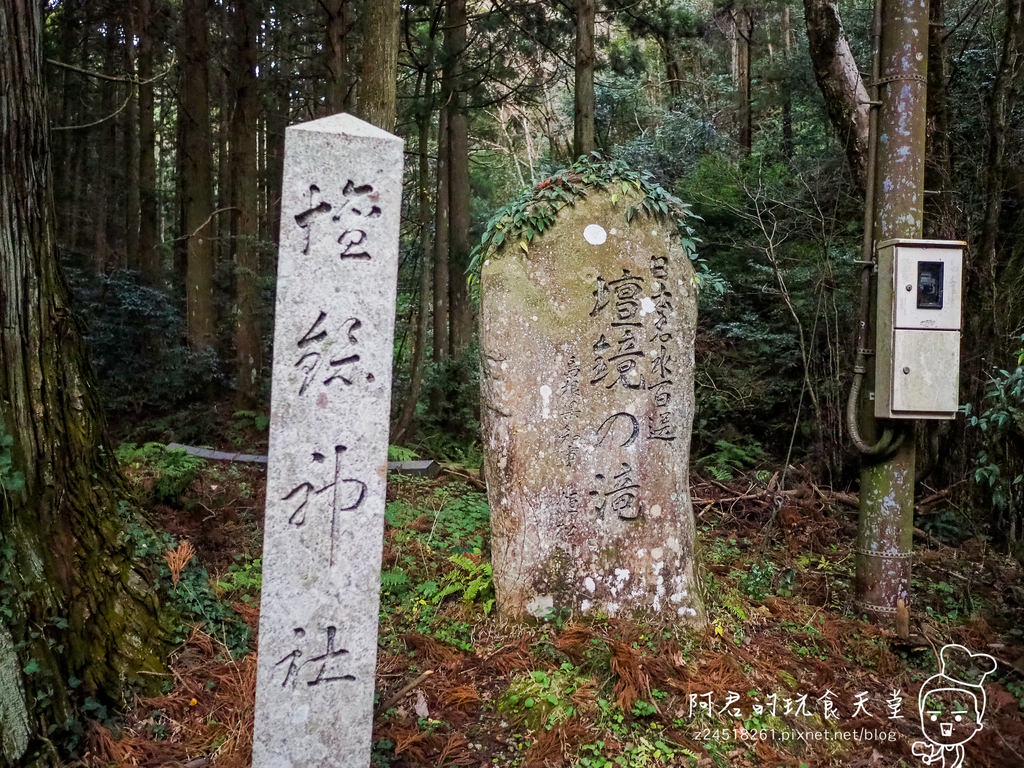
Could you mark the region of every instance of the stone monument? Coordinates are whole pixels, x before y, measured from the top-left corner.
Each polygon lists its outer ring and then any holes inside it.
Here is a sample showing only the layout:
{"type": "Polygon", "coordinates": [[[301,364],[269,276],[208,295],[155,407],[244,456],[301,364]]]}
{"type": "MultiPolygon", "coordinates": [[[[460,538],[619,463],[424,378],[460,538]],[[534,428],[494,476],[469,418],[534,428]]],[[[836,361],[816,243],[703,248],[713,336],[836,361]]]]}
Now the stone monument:
{"type": "Polygon", "coordinates": [[[658,614],[676,621],[699,621],[704,613],[694,568],[694,521],[689,493],[688,460],[694,404],[693,369],[697,287],[693,268],[684,248],[674,239],[675,223],[634,212],[642,193],[621,193],[617,183],[614,191],[593,189],[573,206],[562,207],[552,225],[529,245],[506,233],[503,246],[486,257],[481,269],[482,402],[484,465],[491,511],[493,569],[499,610],[510,617],[539,616],[562,610],[638,617],[658,614]]]}
{"type": "Polygon", "coordinates": [[[287,128],[286,136],[277,292],[253,764],[256,768],[364,768],[369,764],[379,608],[379,580],[383,528],[403,154],[403,140],[343,113],[287,128]]]}

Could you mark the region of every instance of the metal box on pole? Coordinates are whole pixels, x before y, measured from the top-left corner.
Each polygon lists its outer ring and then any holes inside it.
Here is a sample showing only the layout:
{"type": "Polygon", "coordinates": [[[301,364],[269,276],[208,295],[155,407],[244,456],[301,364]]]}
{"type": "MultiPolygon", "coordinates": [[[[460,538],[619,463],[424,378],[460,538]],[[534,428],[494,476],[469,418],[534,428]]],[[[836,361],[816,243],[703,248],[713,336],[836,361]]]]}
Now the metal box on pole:
{"type": "Polygon", "coordinates": [[[888,419],[953,419],[958,410],[963,241],[891,239],[877,243],[878,286],[876,326],[876,364],[875,417],[888,419]]]}

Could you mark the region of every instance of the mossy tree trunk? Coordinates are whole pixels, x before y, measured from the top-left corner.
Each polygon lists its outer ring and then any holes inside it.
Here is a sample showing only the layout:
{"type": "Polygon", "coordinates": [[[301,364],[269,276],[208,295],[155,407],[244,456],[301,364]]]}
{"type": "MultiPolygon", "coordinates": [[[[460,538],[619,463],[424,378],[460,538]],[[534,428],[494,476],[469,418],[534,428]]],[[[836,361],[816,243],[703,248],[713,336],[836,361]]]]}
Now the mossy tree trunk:
{"type": "Polygon", "coordinates": [[[41,73],[40,4],[31,0],[5,0],[0,9],[0,131],[0,379],[0,454],[9,451],[12,465],[0,473],[0,765],[50,764],[63,739],[74,732],[75,702],[87,696],[115,700],[126,682],[160,668],[158,603],[149,581],[135,565],[118,508],[118,475],[105,445],[98,398],[87,371],[81,337],[69,310],[67,290],[56,261],[46,121],[41,73]]]}

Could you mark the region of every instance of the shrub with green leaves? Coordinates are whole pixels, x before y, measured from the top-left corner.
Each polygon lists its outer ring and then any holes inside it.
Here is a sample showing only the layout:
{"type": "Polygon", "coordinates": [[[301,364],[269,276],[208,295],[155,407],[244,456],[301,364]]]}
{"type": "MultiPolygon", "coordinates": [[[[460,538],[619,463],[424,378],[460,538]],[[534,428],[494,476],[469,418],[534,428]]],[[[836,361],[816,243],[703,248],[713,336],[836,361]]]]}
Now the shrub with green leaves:
{"type": "Polygon", "coordinates": [[[596,153],[591,156],[581,158],[570,167],[552,175],[501,209],[488,221],[479,244],[473,250],[468,270],[472,279],[477,278],[484,259],[506,243],[516,243],[524,250],[528,250],[530,243],[554,224],[559,211],[583,198],[594,188],[612,190],[614,201],[618,194],[629,195],[640,193],[641,200],[626,210],[627,222],[639,215],[674,222],[679,242],[694,263],[697,279],[702,287],[720,291],[722,285],[718,277],[697,254],[697,245],[700,241],[690,223],[701,218],[691,211],[691,206],[675,196],[659,184],[652,173],[637,171],[621,161],[603,159],[596,153]]]}
{"type": "Polygon", "coordinates": [[[247,604],[258,604],[262,583],[262,557],[251,558],[241,555],[236,555],[235,562],[230,565],[223,577],[216,582],[216,589],[220,595],[238,599],[247,604]]]}
{"type": "Polygon", "coordinates": [[[516,677],[498,700],[498,709],[511,715],[518,720],[535,729],[543,727],[549,730],[559,723],[575,716],[578,711],[572,697],[589,679],[570,663],[566,662],[558,669],[549,672],[538,670],[516,677]]]}
{"type": "Polygon", "coordinates": [[[460,354],[441,361],[428,363],[423,382],[423,391],[416,417],[420,439],[416,448],[420,454],[436,459],[456,462],[471,467],[479,467],[483,461],[479,441],[479,345],[475,340],[460,354]]]}
{"type": "Polygon", "coordinates": [[[236,656],[249,652],[250,630],[228,603],[229,595],[219,596],[207,570],[199,565],[196,558],[192,558],[181,571],[178,582],[174,585],[166,555],[178,547],[179,543],[170,533],[156,530],[140,520],[135,509],[128,502],[122,501],[118,507],[122,522],[122,535],[131,546],[136,557],[147,562],[155,573],[161,594],[161,605],[169,613],[175,642],[185,642],[194,626],[219,640],[236,656]]]}
{"type": "Polygon", "coordinates": [[[754,466],[765,458],[765,452],[758,442],[752,439],[738,443],[734,443],[727,440],[719,440],[715,442],[715,451],[701,457],[696,463],[716,479],[722,481],[732,479],[735,473],[754,466]]]}
{"type": "Polygon", "coordinates": [[[417,453],[413,450],[406,447],[388,444],[388,460],[396,462],[405,462],[414,461],[419,458],[417,453]]]}
{"type": "Polygon", "coordinates": [[[151,480],[151,492],[155,501],[165,503],[176,501],[195,480],[206,463],[204,459],[177,449],[168,449],[163,443],[151,442],[139,447],[133,443],[122,443],[116,451],[116,456],[121,463],[141,472],[142,476],[151,480]]]}
{"type": "Polygon", "coordinates": [[[986,495],[996,514],[995,522],[1000,530],[1000,536],[1017,549],[1024,538],[1024,347],[1017,352],[1017,366],[1012,370],[1002,369],[990,378],[977,411],[968,403],[963,409],[968,418],[968,424],[981,432],[982,446],[974,460],[974,479],[986,495]]]}
{"type": "Polygon", "coordinates": [[[136,410],[140,408],[169,408],[196,397],[221,380],[216,354],[211,348],[205,352],[191,352],[184,342],[182,311],[169,295],[141,284],[137,273],[125,270],[98,274],[66,263],[65,269],[72,292],[75,310],[85,326],[84,336],[91,365],[99,380],[106,407],[112,410],[136,410]]]}

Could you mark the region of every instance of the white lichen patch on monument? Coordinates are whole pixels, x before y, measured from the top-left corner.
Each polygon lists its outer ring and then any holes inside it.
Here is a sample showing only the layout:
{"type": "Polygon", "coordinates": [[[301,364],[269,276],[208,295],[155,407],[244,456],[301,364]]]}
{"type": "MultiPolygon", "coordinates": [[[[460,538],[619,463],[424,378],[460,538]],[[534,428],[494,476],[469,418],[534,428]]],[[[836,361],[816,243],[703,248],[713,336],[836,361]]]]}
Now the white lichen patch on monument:
{"type": "Polygon", "coordinates": [[[616,195],[595,189],[559,213],[555,223],[524,250],[512,237],[483,263],[481,281],[482,404],[486,476],[492,515],[494,577],[500,610],[510,616],[536,615],[538,606],[611,615],[664,614],[688,620],[701,616],[699,593],[694,587],[694,523],[689,494],[688,465],[693,406],[693,349],[696,319],[696,291],[693,269],[684,249],[640,212],[628,223],[625,212],[639,202],[639,195],[616,195]]]}
{"type": "Polygon", "coordinates": [[[338,115],[287,128],[274,337],[274,358],[253,761],[254,768],[365,768],[370,759],[391,380],[403,150],[402,140],[350,116],[338,115]]]}

